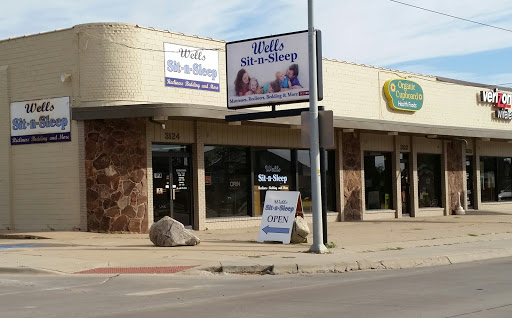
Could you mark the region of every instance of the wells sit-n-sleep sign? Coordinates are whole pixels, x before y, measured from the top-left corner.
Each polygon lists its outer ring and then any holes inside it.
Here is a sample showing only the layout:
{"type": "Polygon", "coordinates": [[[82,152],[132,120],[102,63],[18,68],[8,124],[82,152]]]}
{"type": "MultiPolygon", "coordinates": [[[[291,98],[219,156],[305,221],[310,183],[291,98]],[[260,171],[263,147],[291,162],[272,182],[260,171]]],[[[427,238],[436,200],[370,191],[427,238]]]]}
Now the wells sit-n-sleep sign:
{"type": "Polygon", "coordinates": [[[270,241],[280,241],[286,244],[290,243],[292,229],[295,218],[296,212],[302,212],[302,204],[300,192],[296,191],[266,191],[264,206],[258,239],[259,242],[270,241]]]}
{"type": "Polygon", "coordinates": [[[220,92],[218,53],[217,51],[186,46],[169,43],[164,43],[165,71],[165,86],[202,90],[220,92]]]}
{"type": "Polygon", "coordinates": [[[11,126],[11,145],[15,145],[54,142],[64,142],[71,141],[71,132],[70,127],[71,123],[70,114],[70,97],[59,97],[46,99],[14,102],[10,104],[11,126]]]}
{"type": "Polygon", "coordinates": [[[309,101],[309,70],[308,31],[298,32],[226,43],[227,101],[227,108],[231,109],[309,101]]]}

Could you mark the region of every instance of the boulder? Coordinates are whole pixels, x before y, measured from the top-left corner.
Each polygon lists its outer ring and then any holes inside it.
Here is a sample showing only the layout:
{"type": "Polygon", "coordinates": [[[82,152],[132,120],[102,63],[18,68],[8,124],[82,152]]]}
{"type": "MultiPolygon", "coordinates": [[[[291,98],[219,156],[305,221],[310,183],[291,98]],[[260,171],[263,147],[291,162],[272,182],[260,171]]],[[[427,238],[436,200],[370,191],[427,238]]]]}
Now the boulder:
{"type": "Polygon", "coordinates": [[[152,243],[157,246],[162,246],[167,247],[187,245],[193,246],[200,243],[200,239],[189,231],[185,229],[183,224],[167,216],[166,216],[157,222],[152,225],[149,232],[149,236],[152,243]]]}
{"type": "Polygon", "coordinates": [[[307,242],[307,237],[310,232],[307,222],[302,216],[299,215],[295,217],[294,223],[292,227],[292,231],[291,236],[290,243],[303,243],[307,242]]]}

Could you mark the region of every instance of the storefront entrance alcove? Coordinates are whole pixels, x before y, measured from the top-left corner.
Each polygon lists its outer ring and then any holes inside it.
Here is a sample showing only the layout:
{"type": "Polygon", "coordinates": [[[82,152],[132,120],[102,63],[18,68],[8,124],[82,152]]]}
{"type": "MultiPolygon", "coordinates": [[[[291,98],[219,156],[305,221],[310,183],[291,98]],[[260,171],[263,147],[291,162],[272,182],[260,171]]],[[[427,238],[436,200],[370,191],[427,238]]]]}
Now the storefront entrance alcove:
{"type": "Polygon", "coordinates": [[[190,146],[181,145],[153,144],[152,149],[153,189],[153,200],[154,222],[156,222],[165,216],[169,216],[187,226],[193,225],[193,176],[191,152],[190,146]]]}

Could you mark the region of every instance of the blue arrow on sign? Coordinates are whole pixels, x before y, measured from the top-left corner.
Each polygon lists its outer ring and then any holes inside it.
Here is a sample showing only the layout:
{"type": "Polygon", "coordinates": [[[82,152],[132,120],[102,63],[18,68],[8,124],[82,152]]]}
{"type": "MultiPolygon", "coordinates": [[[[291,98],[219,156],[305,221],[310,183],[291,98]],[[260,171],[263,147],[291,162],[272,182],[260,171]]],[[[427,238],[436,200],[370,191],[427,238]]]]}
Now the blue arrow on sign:
{"type": "Polygon", "coordinates": [[[266,234],[271,233],[289,233],[290,229],[288,228],[271,227],[268,225],[262,229],[266,234]]]}

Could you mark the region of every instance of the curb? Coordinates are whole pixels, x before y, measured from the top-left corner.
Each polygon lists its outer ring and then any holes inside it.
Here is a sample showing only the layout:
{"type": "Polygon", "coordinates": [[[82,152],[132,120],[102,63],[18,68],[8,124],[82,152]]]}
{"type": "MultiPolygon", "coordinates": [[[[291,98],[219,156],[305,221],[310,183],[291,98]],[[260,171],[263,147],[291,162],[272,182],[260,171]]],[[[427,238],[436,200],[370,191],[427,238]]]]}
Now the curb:
{"type": "MultiPolygon", "coordinates": [[[[384,259],[379,261],[364,259],[353,261],[338,261],[319,263],[281,263],[273,264],[269,263],[259,264],[255,263],[249,264],[242,264],[235,262],[211,262],[173,274],[193,276],[224,274],[249,275],[277,275],[300,274],[341,273],[354,271],[371,270],[390,270],[450,265],[470,262],[508,257],[512,257],[512,248],[499,249],[469,253],[454,253],[449,255],[429,257],[384,259]]],[[[0,267],[0,275],[10,274],[31,275],[65,275],[70,273],[47,269],[19,266],[21,267],[0,267]]]]}
{"type": "Polygon", "coordinates": [[[62,275],[67,273],[60,272],[51,270],[43,269],[28,267],[0,267],[0,275],[9,274],[36,275],[62,275]]]}
{"type": "Polygon", "coordinates": [[[193,272],[189,272],[189,274],[207,272],[214,274],[242,274],[263,275],[267,274],[272,275],[303,274],[338,273],[367,270],[391,270],[451,265],[476,261],[502,258],[507,257],[512,257],[512,250],[503,250],[501,251],[492,251],[480,253],[475,253],[457,254],[449,256],[441,256],[421,258],[403,258],[374,261],[364,259],[356,261],[339,262],[329,263],[314,263],[298,264],[294,263],[282,264],[251,264],[247,265],[223,264],[195,268],[193,272]]]}

